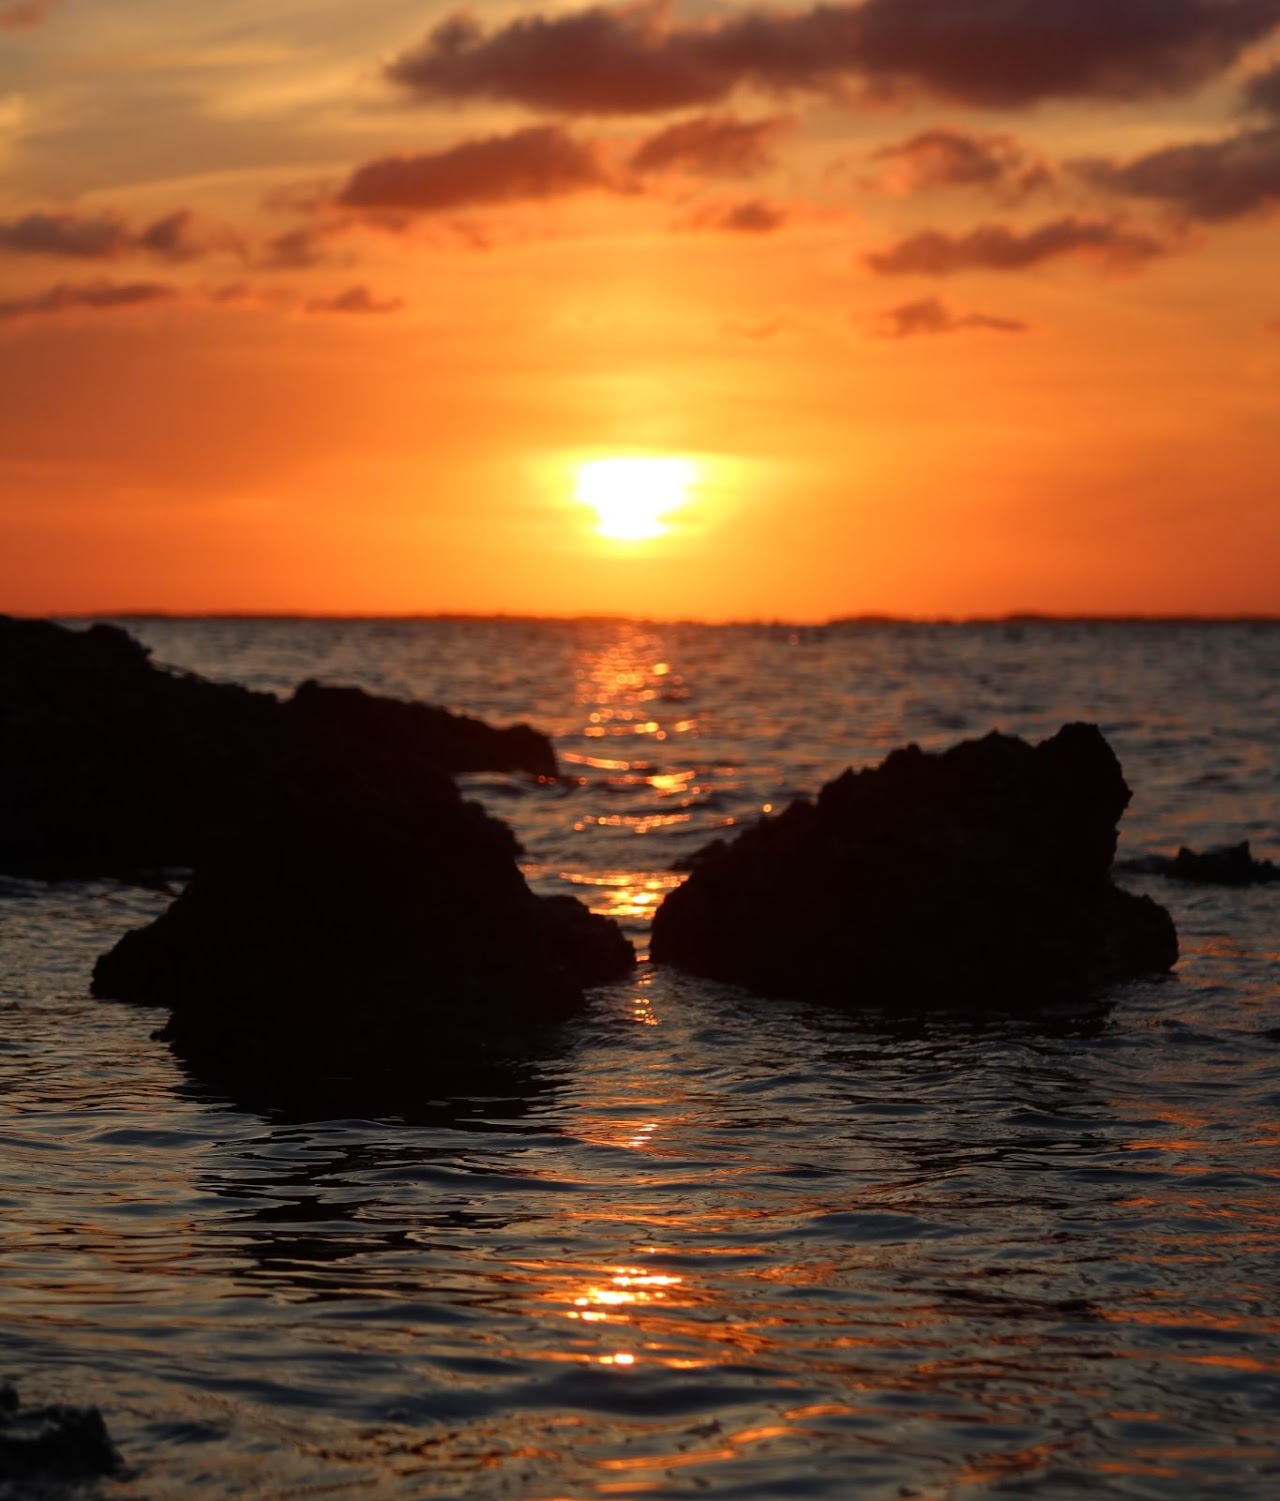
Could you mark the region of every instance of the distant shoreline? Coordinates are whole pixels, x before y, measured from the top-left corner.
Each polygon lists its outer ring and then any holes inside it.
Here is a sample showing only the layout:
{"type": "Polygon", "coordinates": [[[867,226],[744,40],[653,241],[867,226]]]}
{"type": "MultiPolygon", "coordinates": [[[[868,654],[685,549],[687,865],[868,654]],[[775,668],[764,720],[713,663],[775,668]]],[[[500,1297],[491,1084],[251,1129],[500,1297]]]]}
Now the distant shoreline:
{"type": "Polygon", "coordinates": [[[487,623],[579,625],[618,624],[819,630],[853,626],[874,627],[906,627],[1035,626],[1200,625],[1207,626],[1280,625],[1280,614],[1057,614],[1021,611],[995,615],[951,616],[920,616],[876,614],[840,616],[821,620],[790,620],[782,618],[701,619],[694,617],[655,617],[624,615],[539,615],[499,612],[447,612],[386,614],[274,611],[175,611],[144,609],[74,611],[44,615],[0,611],[27,619],[47,618],[63,622],[127,621],[203,621],[349,623],[487,623]]]}

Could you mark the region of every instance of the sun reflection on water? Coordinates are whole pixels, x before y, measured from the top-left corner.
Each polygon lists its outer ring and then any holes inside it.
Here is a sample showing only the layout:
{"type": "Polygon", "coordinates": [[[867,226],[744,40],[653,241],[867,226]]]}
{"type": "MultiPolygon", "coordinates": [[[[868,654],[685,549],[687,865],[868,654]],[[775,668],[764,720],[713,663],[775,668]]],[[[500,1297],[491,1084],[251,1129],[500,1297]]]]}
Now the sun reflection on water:
{"type": "Polygon", "coordinates": [[[591,1284],[585,1293],[574,1298],[574,1311],[569,1312],[568,1317],[595,1320],[607,1319],[608,1315],[597,1310],[602,1307],[618,1308],[662,1301],[667,1297],[666,1289],[678,1286],[685,1280],[682,1276],[646,1273],[643,1268],[631,1266],[616,1267],[606,1285],[591,1284]]]}
{"type": "Polygon", "coordinates": [[[668,722],[663,712],[664,705],[683,702],[688,696],[682,677],[662,653],[662,647],[655,633],[644,627],[629,624],[603,649],[582,652],[575,673],[578,703],[584,712],[583,736],[591,740],[650,736],[661,743],[671,734],[687,734],[696,729],[696,721],[687,717],[675,724],[668,722]]]}
{"type": "MultiPolygon", "coordinates": [[[[550,1354],[550,1359],[614,1367],[633,1367],[644,1363],[669,1369],[697,1369],[709,1363],[705,1358],[691,1357],[686,1349],[680,1348],[681,1330],[688,1333],[679,1311],[694,1308],[696,1302],[682,1274],[653,1270],[631,1262],[607,1267],[599,1274],[576,1278],[553,1277],[553,1285],[542,1289],[538,1297],[559,1315],[581,1329],[583,1342],[550,1354]]],[[[544,1275],[551,1268],[529,1268],[544,1275]]]]}
{"type": "Polygon", "coordinates": [[[602,893],[604,900],[590,903],[592,910],[619,920],[633,919],[650,920],[667,891],[680,884],[681,876],[672,873],[620,871],[592,872],[560,871],[559,879],[571,885],[590,887],[602,893]]]}

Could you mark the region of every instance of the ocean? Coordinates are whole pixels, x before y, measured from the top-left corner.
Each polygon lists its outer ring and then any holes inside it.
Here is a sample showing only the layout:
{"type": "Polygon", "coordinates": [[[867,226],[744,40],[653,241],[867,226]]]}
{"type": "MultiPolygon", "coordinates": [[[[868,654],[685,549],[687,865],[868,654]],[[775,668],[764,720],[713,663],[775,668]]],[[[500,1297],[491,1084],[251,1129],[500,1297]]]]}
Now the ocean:
{"type": "MultiPolygon", "coordinates": [[[[411,1118],[307,1120],[251,1112],[188,1075],[150,1035],[165,1013],[89,999],[94,957],[166,906],[166,894],[117,883],[0,883],[0,1369],[26,1400],[97,1404],[128,1467],[99,1488],[106,1501],[666,1498],[1177,1498],[1267,1496],[1280,1487],[1280,885],[1228,889],[1125,876],[1173,911],[1183,952],[1173,976],[1118,988],[1103,1022],[1073,1029],[926,1019],[909,1027],[746,994],[648,966],[608,988],[539,1055],[465,1099],[424,1098],[411,1118]]],[[[504,724],[523,719],[552,734],[566,777],[552,786],[506,776],[465,777],[467,791],[515,827],[536,889],[572,893],[621,922],[640,950],[677,861],[705,842],[911,740],[932,749],[996,729],[1040,739],[1075,718],[1101,724],[1135,793],[1122,827],[1122,857],[1251,839],[1256,855],[1280,858],[1280,624],[1090,623],[711,625],[497,620],[350,621],[136,619],[122,622],[166,663],[280,692],[309,677],[442,704],[504,724]]],[[[32,1493],[0,1478],[4,1501],[32,1493]]]]}

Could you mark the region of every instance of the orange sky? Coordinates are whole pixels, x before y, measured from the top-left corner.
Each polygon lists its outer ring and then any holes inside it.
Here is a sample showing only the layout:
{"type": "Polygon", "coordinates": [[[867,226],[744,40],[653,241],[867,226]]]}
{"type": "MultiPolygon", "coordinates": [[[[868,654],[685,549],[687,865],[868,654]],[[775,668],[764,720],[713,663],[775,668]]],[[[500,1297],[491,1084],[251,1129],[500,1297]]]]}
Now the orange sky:
{"type": "Polygon", "coordinates": [[[150,0],[0,0],[0,609],[23,613],[118,611],[489,612],[818,619],[840,614],[1280,613],[1280,0],[873,0],[824,6],[475,4],[462,21],[452,4],[227,0],[209,9],[150,0]],[[698,475],[664,536],[633,543],[602,538],[574,492],[578,465],[604,456],[686,457],[698,475]]]}

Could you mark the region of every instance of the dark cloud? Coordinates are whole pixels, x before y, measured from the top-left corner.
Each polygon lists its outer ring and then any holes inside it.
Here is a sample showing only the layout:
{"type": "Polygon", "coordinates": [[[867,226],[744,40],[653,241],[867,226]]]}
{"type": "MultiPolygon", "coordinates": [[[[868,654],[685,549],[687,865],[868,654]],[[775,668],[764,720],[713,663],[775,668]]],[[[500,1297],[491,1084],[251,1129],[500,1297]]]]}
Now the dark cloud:
{"type": "Polygon", "coordinates": [[[137,232],[136,243],[140,250],[170,261],[186,261],[223,253],[240,253],[244,248],[241,238],[226,225],[202,217],[182,208],[161,218],[137,232]]]}
{"type": "Polygon", "coordinates": [[[1044,163],[1031,158],[1017,140],[1007,135],[976,135],[945,128],[934,128],[873,152],[871,160],[882,163],[877,185],[894,192],[907,193],[943,187],[980,187],[1010,199],[1019,199],[1051,180],[1052,174],[1044,163]]]}
{"type": "Polygon", "coordinates": [[[1261,130],[1245,131],[1217,141],[1171,146],[1123,163],[1095,159],[1073,164],[1075,170],[1092,184],[1114,194],[1160,203],[1187,220],[1219,222],[1243,217],[1280,204],[1280,125],[1261,130]]]}
{"type": "Polygon", "coordinates": [[[1246,81],[1244,94],[1246,107],[1250,109],[1273,115],[1280,119],[1280,63],[1246,81]]]}
{"type": "Polygon", "coordinates": [[[175,288],[163,284],[147,282],[119,283],[98,281],[78,284],[62,283],[30,296],[0,301],[0,321],[52,315],[80,310],[102,311],[140,306],[175,299],[179,294],[175,288]]]}
{"type": "Polygon", "coordinates": [[[272,235],[256,249],[253,255],[253,262],[259,269],[274,270],[288,270],[303,269],[325,264],[329,259],[327,241],[331,232],[328,226],[317,227],[308,226],[272,235]]]}
{"type": "Polygon", "coordinates": [[[559,126],[530,127],[508,135],[469,141],[438,153],[383,158],[363,165],[354,172],[336,200],[342,206],[354,209],[432,212],[477,205],[562,196],[586,190],[617,186],[595,146],[578,142],[559,126]]]}
{"type": "Polygon", "coordinates": [[[398,298],[379,299],[366,285],[356,285],[332,296],[311,299],[306,305],[306,311],[313,314],[364,315],[390,314],[404,308],[403,300],[398,298]]]}
{"type": "Polygon", "coordinates": [[[874,77],[925,86],[933,92],[974,104],[1011,108],[1050,98],[1132,99],[1193,89],[1232,65],[1245,49],[1280,24],[1280,0],[870,0],[858,10],[858,52],[864,68],[874,77]]]}
{"type": "Polygon", "coordinates": [[[1023,321],[977,312],[960,313],[936,298],[926,298],[886,310],[881,316],[877,330],[881,337],[896,340],[974,330],[1004,333],[1023,333],[1028,327],[1023,321]]]}
{"type": "Polygon", "coordinates": [[[590,114],[663,112],[722,100],[737,80],[702,54],[701,35],[667,31],[657,5],[611,8],[595,7],[569,15],[523,17],[487,35],[469,15],[457,14],[436,27],[420,45],[394,58],[385,71],[389,80],[424,98],[510,100],[541,109],[590,114]]]}
{"type": "Polygon", "coordinates": [[[68,211],[32,212],[21,217],[0,222],[0,249],[11,252],[86,259],[110,259],[127,253],[135,247],[135,237],[120,218],[112,215],[84,216],[68,211]]]}
{"type": "Polygon", "coordinates": [[[589,114],[641,114],[717,104],[742,85],[771,91],[922,90],[969,104],[1009,108],[1051,98],[1128,99],[1194,88],[1223,70],[1280,22],[1280,0],[865,0],[861,5],[823,4],[801,12],[754,12],[713,23],[673,28],[667,21],[668,6],[660,2],[520,18],[488,33],[467,14],[453,16],[386,66],[387,78],[422,99],[497,99],[548,111],[589,114]]]}
{"type": "Polygon", "coordinates": [[[203,220],[185,208],[169,214],[139,229],[131,226],[119,215],[108,213],[82,214],[72,210],[38,211],[0,222],[0,251],[73,259],[106,260],[145,254],[175,263],[238,248],[238,240],[226,226],[203,220]]]}
{"type": "Polygon", "coordinates": [[[184,290],[164,283],[96,281],[83,283],[61,283],[30,295],[0,301],[0,323],[74,313],[133,309],[161,303],[180,303],[189,307],[299,311],[314,315],[371,315],[395,313],[405,305],[400,298],[379,298],[366,284],[353,285],[332,295],[301,299],[297,292],[275,285],[259,284],[243,280],[184,290]]]}
{"type": "Polygon", "coordinates": [[[759,198],[731,204],[709,205],[697,211],[692,221],[694,227],[749,234],[765,234],[780,229],[787,219],[786,211],[759,198]]]}
{"type": "Polygon", "coordinates": [[[14,3],[0,4],[0,30],[17,31],[32,30],[42,24],[56,4],[56,0],[14,0],[14,3]]]}
{"type": "Polygon", "coordinates": [[[211,304],[218,306],[241,306],[250,305],[281,296],[278,292],[268,293],[251,283],[243,281],[237,281],[208,288],[205,294],[211,304]]]}
{"type": "Polygon", "coordinates": [[[782,116],[746,121],[727,116],[704,115],[676,123],[643,141],[629,160],[632,168],[641,173],[680,170],[708,175],[748,176],[773,166],[772,146],[792,123],[782,116]]]}
{"type": "Polygon", "coordinates": [[[235,310],[270,310],[285,311],[298,307],[299,301],[297,293],[281,285],[239,280],[206,287],[192,295],[193,302],[202,302],[214,307],[235,310]]]}
{"type": "Polygon", "coordinates": [[[1167,245],[1149,236],[1130,231],[1111,220],[1088,220],[1068,217],[1022,232],[1001,224],[981,226],[965,234],[953,235],[929,230],[906,238],[891,247],[866,255],[866,263],[876,274],[916,274],[940,276],[968,270],[1020,271],[1057,258],[1085,255],[1099,259],[1112,269],[1129,269],[1168,252],[1167,245]]]}

